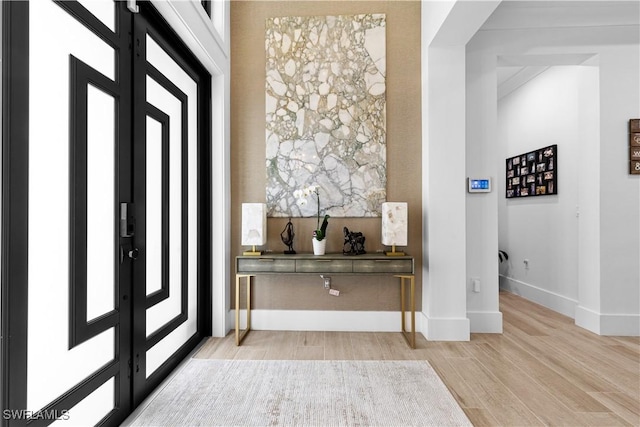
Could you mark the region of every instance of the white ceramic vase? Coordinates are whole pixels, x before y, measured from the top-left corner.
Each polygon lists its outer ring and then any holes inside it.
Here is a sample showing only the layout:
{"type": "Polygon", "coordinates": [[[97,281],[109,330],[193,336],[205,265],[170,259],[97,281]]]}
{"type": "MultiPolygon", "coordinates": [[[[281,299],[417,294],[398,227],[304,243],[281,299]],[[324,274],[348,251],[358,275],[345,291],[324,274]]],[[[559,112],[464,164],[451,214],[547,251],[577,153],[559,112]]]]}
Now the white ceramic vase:
{"type": "Polygon", "coordinates": [[[314,237],[312,237],[313,251],[315,256],[316,255],[323,255],[325,254],[326,242],[326,238],[320,241],[319,241],[314,237]]]}

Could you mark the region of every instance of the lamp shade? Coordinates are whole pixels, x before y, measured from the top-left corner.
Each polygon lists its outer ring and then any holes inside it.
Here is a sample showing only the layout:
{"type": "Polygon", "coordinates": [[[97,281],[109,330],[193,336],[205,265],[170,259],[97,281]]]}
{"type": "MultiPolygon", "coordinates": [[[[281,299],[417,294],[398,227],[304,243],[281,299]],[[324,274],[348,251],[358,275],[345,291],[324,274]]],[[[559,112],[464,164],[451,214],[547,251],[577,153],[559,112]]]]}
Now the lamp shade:
{"type": "Polygon", "coordinates": [[[266,224],[267,226],[266,214],[267,208],[265,203],[242,203],[242,234],[241,245],[257,246],[266,244],[266,224]]]}
{"type": "Polygon", "coordinates": [[[407,246],[408,222],[408,207],[406,202],[386,202],[382,204],[382,244],[390,246],[407,246]]]}

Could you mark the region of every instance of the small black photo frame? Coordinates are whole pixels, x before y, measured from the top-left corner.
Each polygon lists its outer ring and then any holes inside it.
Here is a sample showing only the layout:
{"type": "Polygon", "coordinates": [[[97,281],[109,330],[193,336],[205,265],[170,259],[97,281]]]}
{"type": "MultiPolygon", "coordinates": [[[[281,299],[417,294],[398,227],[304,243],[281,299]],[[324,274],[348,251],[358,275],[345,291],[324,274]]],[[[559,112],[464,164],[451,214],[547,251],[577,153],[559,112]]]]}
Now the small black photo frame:
{"type": "Polygon", "coordinates": [[[517,198],[534,196],[553,195],[558,194],[557,174],[558,158],[557,145],[552,145],[546,147],[512,157],[506,159],[506,198],[517,198]]]}

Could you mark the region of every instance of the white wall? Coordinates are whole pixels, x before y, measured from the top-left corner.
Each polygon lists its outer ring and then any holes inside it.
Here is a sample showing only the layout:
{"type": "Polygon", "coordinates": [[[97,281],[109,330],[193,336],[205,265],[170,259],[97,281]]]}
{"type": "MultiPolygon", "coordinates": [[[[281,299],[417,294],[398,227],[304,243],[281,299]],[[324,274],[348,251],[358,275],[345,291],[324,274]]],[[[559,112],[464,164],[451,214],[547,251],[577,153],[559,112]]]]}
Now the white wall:
{"type": "MultiPolygon", "coordinates": [[[[513,21],[507,22],[512,28],[498,26],[477,33],[467,45],[467,111],[477,112],[473,126],[480,130],[472,141],[467,137],[467,158],[479,155],[478,160],[486,163],[487,172],[504,173],[504,154],[493,159],[495,167],[489,165],[491,159],[486,153],[494,153],[498,126],[494,111],[498,108],[496,98],[486,95],[495,88],[497,60],[506,56],[518,56],[524,61],[534,59],[537,65],[591,65],[598,70],[585,68],[581,78],[589,79],[588,73],[598,74],[597,93],[600,101],[594,105],[589,101],[590,93],[562,87],[564,103],[586,103],[580,110],[568,113],[568,104],[562,107],[572,120],[584,125],[578,132],[589,151],[578,151],[576,159],[582,159],[578,185],[567,175],[572,159],[566,156],[577,142],[562,142],[559,158],[562,173],[559,184],[560,194],[555,202],[552,197],[509,202],[509,222],[527,209],[554,214],[536,221],[556,231],[552,237],[556,254],[544,253],[544,242],[531,247],[514,247],[510,241],[512,273],[530,287],[532,300],[569,314],[576,298],[575,323],[599,334],[640,335],[640,321],[640,177],[628,175],[628,119],[640,116],[640,24],[640,6],[637,1],[613,5],[623,9],[626,22],[620,25],[610,24],[581,26],[577,23],[547,27],[538,24],[518,29],[513,21]],[[576,230],[575,209],[570,209],[579,203],[580,216],[576,230]],[[530,269],[524,272],[523,257],[530,258],[530,269]],[[587,120],[592,113],[598,115],[596,122],[587,120]],[[572,58],[582,58],[583,62],[571,63],[572,58]]],[[[474,242],[467,254],[493,249],[483,227],[467,227],[467,242],[474,242]]],[[[479,202],[467,195],[467,217],[484,215],[492,202],[489,198],[479,202]]],[[[488,280],[486,266],[476,264],[467,255],[467,277],[479,276],[484,283],[488,280]]],[[[586,1],[576,9],[588,14],[595,21],[601,11],[608,8],[586,1]]],[[[475,311],[494,310],[493,302],[476,297],[475,311]]],[[[553,136],[545,134],[546,122],[536,131],[546,138],[539,143],[531,142],[531,149],[546,145],[553,136]]],[[[526,241],[540,237],[536,233],[522,231],[520,237],[526,241]]],[[[577,127],[555,129],[566,137],[577,127]]],[[[524,19],[528,16],[526,7],[518,6],[516,10],[524,19]]],[[[565,8],[551,9],[554,13],[565,8]]],[[[559,126],[559,118],[552,121],[559,126]]],[[[492,227],[486,219],[484,225],[492,227]]]]}
{"type": "MultiPolygon", "coordinates": [[[[636,26],[635,44],[606,47],[600,51],[600,84],[601,92],[600,143],[600,191],[601,195],[600,214],[600,254],[601,258],[600,287],[600,307],[591,307],[582,303],[578,309],[583,317],[575,322],[584,321],[583,325],[596,332],[607,335],[640,335],[640,176],[628,174],[628,119],[640,117],[640,26],[636,26]],[[595,313],[584,316],[589,310],[595,313]]],[[[634,15],[640,20],[640,10],[634,15]]],[[[639,10],[640,4],[636,3],[639,10]]]]}
{"type": "MultiPolygon", "coordinates": [[[[567,66],[554,66],[525,85],[498,101],[498,139],[500,146],[500,159],[526,153],[545,146],[558,144],[558,161],[556,165],[559,194],[546,196],[507,200],[504,196],[505,178],[503,173],[499,173],[499,246],[511,256],[505,286],[510,291],[538,301],[573,318],[579,293],[578,284],[578,261],[580,249],[578,236],[579,222],[578,211],[581,180],[589,171],[581,160],[581,152],[586,149],[585,138],[581,131],[586,122],[598,122],[598,117],[592,109],[583,113],[583,108],[598,104],[598,93],[590,89],[598,87],[597,67],[567,66]],[[528,268],[524,263],[525,258],[529,261],[528,268]],[[589,93],[593,99],[586,99],[589,93]]],[[[589,187],[587,180],[586,198],[598,193],[598,188],[589,187]]]]}
{"type": "MultiPolygon", "coordinates": [[[[638,2],[627,2],[629,25],[595,26],[580,27],[578,23],[551,29],[537,28],[508,31],[494,30],[480,33],[468,41],[501,1],[422,1],[424,38],[422,47],[424,148],[423,152],[424,250],[423,319],[427,338],[444,339],[468,339],[468,316],[472,331],[500,332],[502,324],[498,306],[497,263],[497,200],[501,195],[495,191],[486,197],[466,196],[466,211],[452,221],[445,216],[450,210],[447,194],[451,195],[457,210],[465,187],[464,178],[472,173],[498,177],[504,169],[503,159],[498,159],[496,77],[495,66],[498,55],[517,54],[596,54],[599,62],[601,113],[595,132],[600,132],[600,144],[582,157],[597,165],[587,179],[600,188],[600,199],[582,199],[578,241],[582,249],[578,256],[578,290],[579,306],[577,323],[597,332],[613,333],[621,323],[634,325],[638,329],[640,266],[640,179],[625,174],[626,120],[640,116],[638,41],[638,2]],[[432,95],[437,79],[465,86],[465,93],[454,92],[454,98],[432,95]],[[471,295],[468,287],[472,277],[480,277],[481,293],[471,295]],[[465,172],[460,168],[447,169],[446,164],[456,157],[465,164],[465,172]],[[452,75],[437,74],[436,70],[446,71],[448,66],[452,75]],[[460,137],[465,139],[466,148],[460,149],[460,137]],[[466,61],[459,53],[466,45],[466,61]],[[457,77],[466,70],[466,82],[457,77]],[[596,233],[586,233],[593,225],[598,229],[596,233]],[[465,125],[464,137],[458,130],[465,125]]],[[[219,12],[215,18],[217,32],[203,26],[203,15],[194,15],[182,1],[166,2],[153,1],[213,74],[214,128],[218,130],[213,142],[213,206],[229,206],[228,159],[228,92],[229,66],[228,11],[219,12]]],[[[229,329],[223,317],[229,306],[225,283],[229,283],[228,209],[214,210],[212,263],[214,304],[213,311],[214,335],[222,335],[229,329]]],[[[599,15],[581,6],[580,18],[599,15]]],[[[530,14],[524,7],[516,10],[527,20],[530,14]]],[[[603,11],[610,11],[609,5],[599,5],[603,11]]],[[[229,3],[218,1],[216,9],[229,3]]],[[[559,291],[570,293],[559,285],[555,285],[559,291]]]]}
{"type": "Polygon", "coordinates": [[[583,137],[582,147],[578,152],[579,163],[585,166],[581,169],[580,180],[578,187],[578,198],[580,205],[578,227],[578,298],[581,304],[586,307],[599,307],[601,288],[600,284],[601,270],[600,238],[601,208],[601,193],[600,189],[601,173],[600,161],[601,155],[600,132],[600,75],[599,59],[596,55],[592,60],[588,61],[592,73],[596,74],[597,84],[590,86],[583,86],[579,102],[581,106],[580,127],[583,137]],[[583,100],[596,98],[599,102],[583,102],[583,100]],[[594,115],[597,119],[593,120],[594,115]]]}
{"type": "MultiPolygon", "coordinates": [[[[497,177],[504,169],[504,159],[498,158],[497,132],[496,57],[509,54],[596,54],[599,62],[601,114],[596,131],[600,134],[599,144],[585,158],[598,165],[588,177],[599,189],[600,199],[582,200],[578,241],[588,247],[578,255],[578,296],[580,303],[576,322],[598,332],[613,333],[621,323],[638,327],[640,267],[640,178],[626,175],[626,120],[640,116],[639,93],[639,36],[637,2],[627,2],[629,25],[579,27],[579,23],[552,29],[537,28],[508,31],[496,30],[479,33],[468,41],[501,1],[422,1],[422,10],[424,35],[422,49],[423,71],[423,175],[424,249],[423,320],[427,337],[439,339],[468,339],[469,326],[464,314],[471,320],[471,331],[500,332],[502,325],[498,305],[497,264],[497,210],[498,190],[486,197],[467,196],[465,213],[450,220],[447,194],[451,194],[456,210],[465,191],[465,177],[472,173],[497,177]],[[430,90],[435,89],[433,77],[465,87],[465,93],[454,91],[456,97],[431,96],[430,90]],[[482,285],[481,292],[472,296],[468,291],[471,277],[480,277],[482,285]],[[465,163],[465,170],[455,167],[449,170],[445,165],[455,157],[465,163]],[[597,227],[597,233],[587,233],[585,222],[597,227]],[[448,77],[435,71],[446,71],[448,66],[453,73],[448,77]],[[466,45],[466,61],[459,53],[466,45]],[[457,77],[466,70],[466,82],[457,77]],[[593,155],[600,149],[603,156],[593,155]],[[465,126],[464,136],[458,130],[465,126]]],[[[168,3],[169,7],[161,11],[214,75],[214,128],[219,130],[213,141],[213,206],[229,206],[228,189],[228,81],[229,77],[228,10],[223,21],[215,19],[219,32],[204,29],[202,16],[195,16],[181,1],[165,2],[158,0],[154,4],[168,3]]],[[[213,255],[214,335],[224,334],[228,329],[224,317],[229,305],[224,283],[228,283],[228,208],[213,211],[213,255]]],[[[528,20],[529,12],[523,8],[517,11],[528,20]]],[[[581,8],[581,15],[589,15],[587,8],[581,8]]]]}
{"type": "MultiPolygon", "coordinates": [[[[464,125],[466,113],[465,90],[465,46],[469,39],[498,5],[500,1],[484,2],[463,2],[454,0],[440,2],[422,1],[422,74],[423,156],[422,160],[423,182],[423,295],[422,332],[428,340],[469,340],[471,329],[466,304],[467,226],[465,204],[465,181],[466,173],[465,152],[466,130],[464,125]]],[[[497,303],[497,281],[493,294],[497,303]]]]}
{"type": "Polygon", "coordinates": [[[497,200],[501,196],[497,178],[500,170],[496,161],[498,154],[497,130],[495,126],[497,119],[497,82],[495,74],[496,64],[496,56],[484,55],[470,55],[467,48],[466,77],[466,136],[466,177],[490,177],[493,182],[493,190],[489,193],[466,194],[466,222],[467,226],[466,243],[466,284],[467,316],[471,319],[471,332],[494,333],[502,333],[502,316],[499,311],[498,286],[498,221],[497,200]],[[480,292],[472,291],[473,279],[480,281],[480,292]],[[468,100],[481,100],[481,106],[468,100]]]}

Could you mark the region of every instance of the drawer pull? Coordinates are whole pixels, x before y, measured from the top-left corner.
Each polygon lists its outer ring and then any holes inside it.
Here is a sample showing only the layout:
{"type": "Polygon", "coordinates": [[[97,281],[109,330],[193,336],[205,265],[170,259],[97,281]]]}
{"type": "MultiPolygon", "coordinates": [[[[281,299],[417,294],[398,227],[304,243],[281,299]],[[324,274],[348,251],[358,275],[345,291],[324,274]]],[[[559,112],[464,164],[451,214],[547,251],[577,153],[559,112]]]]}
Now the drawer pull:
{"type": "Polygon", "coordinates": [[[316,260],[316,262],[331,262],[334,260],[328,259],[324,259],[320,260],[316,260]]]}
{"type": "Polygon", "coordinates": [[[375,260],[376,263],[388,263],[392,261],[390,260],[386,260],[386,259],[384,260],[375,260]]]}
{"type": "Polygon", "coordinates": [[[259,259],[259,262],[275,262],[275,259],[259,259]]]}

